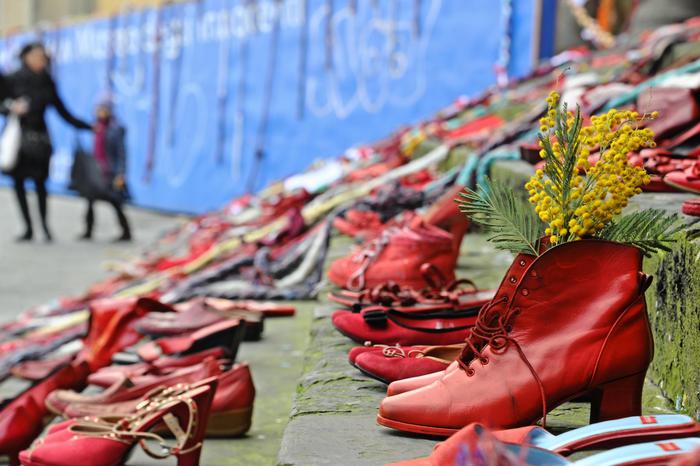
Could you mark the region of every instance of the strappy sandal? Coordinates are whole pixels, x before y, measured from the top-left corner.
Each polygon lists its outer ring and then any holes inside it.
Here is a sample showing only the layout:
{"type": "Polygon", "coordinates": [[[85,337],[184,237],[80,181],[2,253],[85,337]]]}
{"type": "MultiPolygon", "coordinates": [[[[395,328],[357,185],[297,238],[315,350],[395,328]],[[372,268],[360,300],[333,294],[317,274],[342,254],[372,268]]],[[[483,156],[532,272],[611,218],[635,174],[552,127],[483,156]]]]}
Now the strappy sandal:
{"type": "Polygon", "coordinates": [[[72,421],[35,442],[30,449],[20,453],[20,460],[24,466],[72,466],[76,464],[90,464],[96,466],[115,464],[115,460],[121,458],[121,463],[138,443],[146,454],[156,459],[164,459],[172,456],[176,456],[178,466],[198,466],[209,413],[217,383],[215,379],[209,379],[206,384],[179,394],[173,394],[168,391],[166,395],[156,396],[140,407],[134,415],[122,419],[115,423],[110,423],[99,420],[72,421]],[[167,429],[174,439],[174,445],[153,431],[158,428],[167,429]],[[157,443],[159,449],[154,451],[151,442],[157,443]]]}

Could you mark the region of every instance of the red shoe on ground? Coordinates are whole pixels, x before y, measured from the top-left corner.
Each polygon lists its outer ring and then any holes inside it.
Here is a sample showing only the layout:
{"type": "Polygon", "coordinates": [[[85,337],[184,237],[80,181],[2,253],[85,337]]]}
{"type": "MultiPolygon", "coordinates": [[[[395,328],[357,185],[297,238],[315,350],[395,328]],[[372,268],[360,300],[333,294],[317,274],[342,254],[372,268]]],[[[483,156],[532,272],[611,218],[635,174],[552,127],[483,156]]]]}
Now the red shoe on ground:
{"type": "Polygon", "coordinates": [[[386,347],[381,351],[364,352],[356,357],[354,365],[362,372],[386,384],[399,380],[444,371],[450,363],[454,361],[460,354],[463,348],[463,344],[444,346],[415,347],[411,349],[400,347],[386,347]]]}
{"type": "Polygon", "coordinates": [[[678,189],[689,192],[700,194],[700,161],[697,161],[691,166],[683,171],[679,171],[668,173],[663,179],[665,183],[678,189]]]}
{"type": "Polygon", "coordinates": [[[94,466],[110,466],[124,463],[128,454],[136,444],[140,444],[145,451],[155,458],[173,456],[177,457],[178,466],[198,466],[203,441],[216,384],[216,379],[204,381],[206,385],[193,388],[173,397],[153,398],[142,408],[136,411],[131,417],[121,419],[115,423],[87,420],[71,422],[59,430],[55,430],[45,438],[35,442],[29,450],[21,452],[20,458],[23,466],[72,466],[76,464],[82,464],[94,466]],[[152,451],[145,439],[149,438],[163,445],[169,445],[164,439],[152,431],[156,426],[165,425],[174,438],[174,446],[152,451]]]}
{"type": "Polygon", "coordinates": [[[594,392],[591,410],[592,421],[639,415],[641,408],[641,394],[652,351],[652,340],[644,297],[651,280],[642,273],[642,254],[638,248],[600,240],[584,240],[553,247],[538,257],[517,256],[514,265],[521,268],[520,273],[506,276],[495,300],[481,311],[477,322],[458,361],[458,369],[446,370],[440,379],[422,388],[385,398],[381,405],[378,422],[387,427],[420,434],[448,436],[472,422],[479,422],[497,428],[511,428],[532,424],[562,403],[588,392],[594,392]],[[575,281],[575,286],[565,286],[562,276],[575,281]]]}
{"type": "MultiPolygon", "coordinates": [[[[241,363],[215,375],[218,384],[212,404],[210,417],[206,432],[206,437],[234,437],[242,435],[248,431],[251,425],[255,393],[255,388],[250,369],[247,363],[241,363]]],[[[67,405],[61,414],[68,418],[97,417],[109,420],[113,420],[133,414],[137,409],[138,405],[144,401],[144,397],[131,397],[120,402],[108,403],[88,403],[74,402],[67,405]]],[[[199,379],[187,382],[183,379],[182,383],[196,384],[199,379]]],[[[176,386],[170,382],[158,386],[176,386]]]]}
{"type": "Polygon", "coordinates": [[[343,310],[333,313],[332,322],[338,331],[357,342],[361,343],[370,342],[374,344],[411,346],[412,345],[448,345],[463,342],[476,322],[478,308],[469,308],[461,310],[453,310],[422,313],[413,312],[409,313],[377,306],[373,308],[367,308],[358,313],[349,312],[343,310]]]}
{"type": "Polygon", "coordinates": [[[687,215],[694,216],[700,216],[700,198],[696,198],[694,199],[690,199],[685,201],[682,206],[682,212],[687,215]]]}
{"type": "Polygon", "coordinates": [[[425,346],[406,346],[408,347],[397,345],[392,346],[386,345],[372,345],[368,344],[363,346],[358,346],[351,349],[348,354],[348,359],[351,365],[355,366],[355,362],[357,358],[361,355],[365,353],[381,352],[387,349],[399,349],[403,351],[407,351],[418,350],[425,348],[425,346]]]}
{"type": "Polygon", "coordinates": [[[358,290],[375,287],[391,280],[403,286],[419,289],[428,286],[420,270],[422,264],[429,263],[436,267],[449,280],[453,280],[456,257],[452,249],[452,235],[438,228],[418,222],[412,226],[399,229],[389,229],[358,252],[336,260],[331,266],[328,272],[328,278],[336,285],[352,290],[358,290]]]}

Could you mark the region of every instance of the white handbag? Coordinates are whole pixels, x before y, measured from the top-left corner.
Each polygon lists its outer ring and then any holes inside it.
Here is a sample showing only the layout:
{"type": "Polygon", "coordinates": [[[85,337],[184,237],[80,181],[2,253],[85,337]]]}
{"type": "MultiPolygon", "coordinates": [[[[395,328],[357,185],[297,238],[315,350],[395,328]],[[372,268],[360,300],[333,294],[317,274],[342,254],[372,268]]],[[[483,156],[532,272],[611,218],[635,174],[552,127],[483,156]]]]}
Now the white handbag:
{"type": "Polygon", "coordinates": [[[7,172],[11,171],[17,164],[21,141],[21,130],[19,118],[15,115],[11,115],[6,119],[6,123],[0,136],[0,171],[7,172]]]}

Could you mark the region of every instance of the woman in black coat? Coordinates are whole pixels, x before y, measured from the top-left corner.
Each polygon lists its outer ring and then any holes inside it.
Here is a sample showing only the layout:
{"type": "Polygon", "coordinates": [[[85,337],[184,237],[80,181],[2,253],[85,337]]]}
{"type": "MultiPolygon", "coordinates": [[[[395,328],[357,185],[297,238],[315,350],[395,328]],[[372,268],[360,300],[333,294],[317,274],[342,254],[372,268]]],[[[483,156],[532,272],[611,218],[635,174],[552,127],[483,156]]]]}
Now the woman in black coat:
{"type": "Polygon", "coordinates": [[[91,125],[73,116],[67,109],[57,93],[56,85],[48,71],[49,58],[43,45],[39,43],[30,43],[22,48],[20,55],[22,66],[18,71],[6,78],[14,102],[10,111],[19,115],[22,134],[21,146],[17,164],[8,174],[13,177],[16,196],[25,225],[25,233],[17,239],[21,241],[30,241],[33,237],[33,229],[26,196],[25,181],[29,178],[34,181],[42,225],[47,242],[52,240],[47,220],[47,193],[45,184],[49,174],[50,158],[53,150],[44,116],[47,108],[52,105],[65,121],[76,128],[88,130],[92,129],[91,125]]]}

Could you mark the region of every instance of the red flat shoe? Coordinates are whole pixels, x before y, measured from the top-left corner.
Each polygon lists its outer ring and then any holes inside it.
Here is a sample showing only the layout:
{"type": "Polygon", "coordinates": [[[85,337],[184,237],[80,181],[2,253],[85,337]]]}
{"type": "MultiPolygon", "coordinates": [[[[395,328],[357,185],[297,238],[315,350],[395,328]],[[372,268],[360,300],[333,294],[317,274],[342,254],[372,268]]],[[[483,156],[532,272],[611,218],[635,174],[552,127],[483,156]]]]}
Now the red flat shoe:
{"type": "Polygon", "coordinates": [[[66,428],[52,433],[34,443],[30,449],[20,453],[20,460],[24,466],[72,466],[76,464],[82,464],[94,466],[110,466],[123,463],[131,450],[138,442],[148,455],[160,460],[175,455],[179,466],[198,466],[203,440],[216,383],[216,379],[207,381],[207,385],[194,388],[179,395],[153,399],[133,415],[116,423],[85,421],[75,421],[66,428]],[[156,427],[169,430],[174,438],[174,446],[169,446],[165,439],[151,431],[156,427]],[[160,444],[161,450],[156,452],[150,449],[146,439],[155,440],[160,444]],[[51,437],[58,437],[57,441],[51,437]]]}
{"type": "Polygon", "coordinates": [[[235,360],[239,345],[243,338],[245,330],[245,322],[241,319],[230,319],[203,328],[188,335],[168,337],[161,338],[138,348],[137,352],[141,359],[148,362],[154,361],[166,355],[175,356],[183,356],[192,354],[216,347],[222,347],[226,349],[228,358],[235,360]]]}
{"type": "Polygon", "coordinates": [[[362,343],[369,341],[374,344],[397,345],[407,346],[416,345],[446,345],[458,343],[464,341],[470,330],[475,325],[478,308],[471,308],[455,311],[440,311],[424,313],[407,313],[377,306],[373,308],[367,308],[359,313],[353,313],[345,311],[335,311],[332,316],[332,322],[336,329],[353,340],[362,343]]]}
{"type": "Polygon", "coordinates": [[[149,363],[140,363],[124,365],[114,365],[105,367],[88,376],[88,383],[94,385],[105,388],[109,387],[125,378],[133,379],[145,375],[166,375],[170,373],[175,369],[189,367],[200,363],[207,359],[213,359],[218,360],[226,358],[227,354],[225,349],[221,347],[216,347],[186,356],[176,357],[163,357],[149,363]]]}
{"type": "Polygon", "coordinates": [[[364,373],[386,384],[399,380],[443,371],[459,356],[464,346],[463,344],[445,346],[430,346],[419,349],[407,350],[403,348],[389,347],[385,348],[380,352],[366,352],[358,356],[355,361],[355,366],[364,373]]]}
{"type": "Polygon", "coordinates": [[[700,216],[700,197],[695,199],[690,199],[685,201],[682,206],[682,212],[687,215],[694,216],[700,216]]]}
{"type": "Polygon", "coordinates": [[[420,269],[423,264],[429,263],[436,267],[447,280],[453,280],[457,255],[452,250],[452,235],[438,228],[418,222],[412,226],[399,229],[390,229],[383,232],[381,236],[371,241],[357,252],[336,260],[331,266],[328,272],[328,279],[338,286],[353,290],[359,290],[376,287],[388,281],[393,281],[403,286],[420,289],[427,285],[420,269]]]}
{"type": "Polygon", "coordinates": [[[233,311],[249,311],[257,313],[261,313],[266,317],[279,317],[294,316],[296,311],[295,307],[291,305],[280,304],[271,302],[266,302],[246,300],[232,300],[217,298],[205,298],[206,304],[222,312],[233,311]]]}
{"type": "Polygon", "coordinates": [[[368,353],[381,352],[388,348],[397,349],[397,350],[406,351],[419,350],[425,348],[425,346],[407,346],[395,345],[391,346],[387,345],[375,345],[367,344],[363,346],[358,346],[351,349],[348,354],[349,363],[354,366],[356,360],[361,354],[368,353]]]}
{"type": "Polygon", "coordinates": [[[700,161],[697,161],[690,167],[683,171],[672,172],[667,174],[663,179],[666,184],[683,191],[700,194],[700,161]]]}
{"type": "Polygon", "coordinates": [[[480,312],[478,321],[466,342],[465,349],[457,361],[458,369],[448,369],[440,379],[422,388],[385,398],[381,405],[378,422],[384,426],[415,433],[446,436],[475,421],[499,428],[512,428],[532,424],[562,403],[592,391],[591,418],[593,422],[640,414],[642,389],[647,368],[651,359],[652,341],[644,297],[651,280],[641,272],[642,254],[638,248],[601,240],[582,240],[553,247],[537,257],[519,255],[513,264],[521,272],[505,276],[495,300],[480,312]],[[575,271],[575,286],[562,286],[561,277],[569,275],[575,271]]]}

